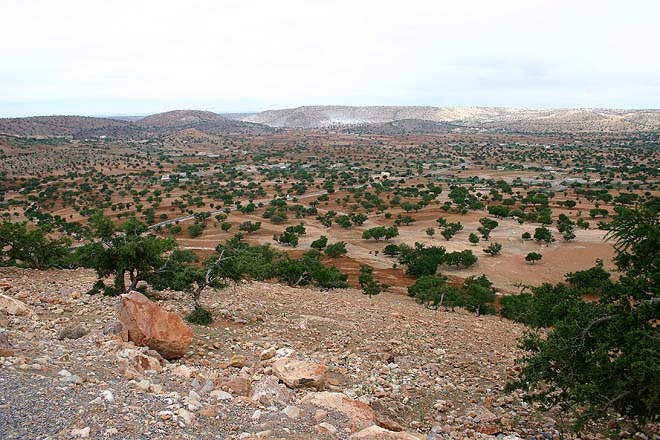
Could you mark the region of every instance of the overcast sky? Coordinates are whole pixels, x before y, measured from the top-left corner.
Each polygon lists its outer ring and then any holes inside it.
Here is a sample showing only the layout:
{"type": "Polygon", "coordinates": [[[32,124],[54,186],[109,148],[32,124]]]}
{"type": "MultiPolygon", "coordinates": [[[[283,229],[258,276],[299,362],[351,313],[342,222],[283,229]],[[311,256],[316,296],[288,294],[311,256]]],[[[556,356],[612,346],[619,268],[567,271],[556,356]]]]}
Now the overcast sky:
{"type": "Polygon", "coordinates": [[[403,1],[373,0],[214,0],[202,1],[0,0],[0,117],[45,114],[145,114],[180,108],[206,109],[221,112],[242,112],[316,104],[553,107],[660,108],[660,1],[656,0],[407,0],[403,1]]]}

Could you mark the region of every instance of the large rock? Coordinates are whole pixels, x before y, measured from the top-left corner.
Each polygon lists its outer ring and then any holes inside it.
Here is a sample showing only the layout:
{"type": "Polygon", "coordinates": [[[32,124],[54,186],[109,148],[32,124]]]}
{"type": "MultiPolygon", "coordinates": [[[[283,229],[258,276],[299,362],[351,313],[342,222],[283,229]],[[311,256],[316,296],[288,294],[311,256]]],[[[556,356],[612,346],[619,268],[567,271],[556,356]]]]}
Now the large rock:
{"type": "Polygon", "coordinates": [[[182,357],[191,344],[193,335],[191,328],[176,314],[165,310],[138,292],[132,292],[121,296],[118,314],[122,327],[122,338],[126,341],[131,341],[138,345],[147,346],[155,350],[168,360],[182,357]]]}
{"type": "Polygon", "coordinates": [[[252,400],[263,404],[276,403],[288,403],[291,397],[291,392],[286,386],[278,382],[277,377],[266,375],[252,385],[249,397],[252,400]]]}
{"type": "Polygon", "coordinates": [[[375,425],[366,428],[350,436],[350,440],[418,440],[422,438],[406,432],[397,432],[388,430],[375,425]]]}
{"type": "Polygon", "coordinates": [[[15,351],[13,346],[9,339],[9,334],[5,332],[0,332],[0,357],[6,357],[13,356],[15,351]]]}
{"type": "Polygon", "coordinates": [[[327,367],[321,364],[311,362],[292,359],[287,357],[279,360],[272,365],[273,374],[291,388],[298,388],[311,387],[320,390],[325,386],[327,367]]]}
{"type": "Polygon", "coordinates": [[[22,302],[18,300],[0,293],[0,310],[10,315],[19,316],[23,316],[27,317],[31,319],[37,319],[37,315],[32,309],[22,302]]]}
{"type": "Polygon", "coordinates": [[[360,401],[351,399],[343,393],[331,392],[317,392],[309,394],[303,398],[302,403],[312,405],[326,410],[338,412],[346,416],[349,420],[349,427],[353,432],[358,431],[372,424],[375,418],[375,414],[372,408],[368,405],[360,401]]]}

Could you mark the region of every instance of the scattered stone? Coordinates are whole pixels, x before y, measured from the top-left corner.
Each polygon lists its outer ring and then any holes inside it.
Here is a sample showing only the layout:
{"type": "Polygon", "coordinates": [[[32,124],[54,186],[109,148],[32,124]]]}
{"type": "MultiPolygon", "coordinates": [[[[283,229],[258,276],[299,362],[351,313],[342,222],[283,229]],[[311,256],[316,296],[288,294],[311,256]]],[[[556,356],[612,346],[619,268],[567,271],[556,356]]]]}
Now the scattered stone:
{"type": "Polygon", "coordinates": [[[221,386],[226,389],[230,390],[234,394],[240,396],[248,396],[250,391],[250,382],[248,378],[240,376],[231,376],[230,378],[222,382],[221,386]]]}
{"type": "Polygon", "coordinates": [[[84,428],[78,429],[74,429],[71,431],[71,435],[78,438],[89,438],[91,429],[89,426],[84,428]]]}
{"type": "Polygon", "coordinates": [[[81,325],[77,324],[72,326],[66,327],[60,330],[57,336],[57,340],[72,339],[78,339],[84,336],[88,333],[87,329],[81,325]]]}
{"type": "Polygon", "coordinates": [[[214,406],[208,406],[200,410],[199,414],[204,417],[214,417],[217,413],[217,408],[214,406]]]}
{"type": "Polygon", "coordinates": [[[131,341],[138,345],[150,346],[166,359],[174,359],[182,357],[191,344],[193,335],[192,330],[177,314],[167,311],[151,301],[140,293],[134,291],[130,293],[122,295],[118,312],[122,327],[122,338],[126,341],[131,341]]]}
{"type": "Polygon", "coordinates": [[[35,311],[19,300],[10,297],[0,293],[0,311],[3,311],[9,315],[25,317],[34,320],[39,319],[35,311]]]}
{"type": "Polygon", "coordinates": [[[240,368],[244,367],[248,365],[248,358],[244,355],[233,355],[231,359],[230,358],[229,366],[234,367],[240,368]]]}
{"type": "Polygon", "coordinates": [[[209,397],[214,398],[217,400],[232,400],[233,396],[229,393],[225,391],[221,390],[212,390],[209,397]]]}
{"type": "Polygon", "coordinates": [[[483,424],[480,424],[477,429],[477,431],[483,434],[490,435],[495,435],[500,434],[501,430],[498,425],[487,423],[483,424]]]}
{"type": "Polygon", "coordinates": [[[270,348],[263,350],[260,354],[260,359],[263,360],[267,360],[273,358],[276,354],[277,352],[275,347],[270,347],[270,348]]]}
{"type": "Polygon", "coordinates": [[[349,419],[349,428],[354,432],[364,428],[373,422],[375,418],[375,414],[372,408],[368,405],[360,401],[351,399],[344,394],[332,392],[316,392],[308,395],[303,398],[302,403],[341,413],[349,419]]]}
{"type": "Polygon", "coordinates": [[[176,411],[176,415],[183,421],[185,425],[191,425],[194,420],[194,414],[191,412],[185,409],[182,408],[176,411]]]}
{"type": "Polygon", "coordinates": [[[305,361],[294,360],[288,358],[284,358],[279,360],[272,365],[273,374],[291,388],[296,388],[311,387],[320,390],[324,388],[326,379],[327,367],[321,364],[305,361]]]}
{"type": "Polygon", "coordinates": [[[103,326],[102,331],[104,335],[121,335],[122,326],[121,322],[117,321],[112,321],[107,323],[103,326]]]}
{"type": "Polygon", "coordinates": [[[419,440],[424,437],[419,437],[407,432],[398,432],[390,431],[381,427],[373,425],[353,434],[350,438],[352,440],[419,440]]]}
{"type": "Polygon", "coordinates": [[[334,435],[337,431],[337,428],[333,425],[324,421],[316,426],[316,428],[319,433],[326,434],[334,435]]]}
{"type": "Polygon", "coordinates": [[[254,401],[257,401],[263,404],[276,403],[285,404],[291,399],[291,393],[286,386],[278,382],[277,378],[269,375],[265,375],[258,381],[253,384],[250,391],[249,398],[254,401]]]}
{"type": "Polygon", "coordinates": [[[152,385],[150,381],[146,379],[142,380],[137,384],[138,389],[142,390],[143,391],[148,391],[151,389],[151,385],[152,385]]]}
{"type": "Polygon", "coordinates": [[[0,332],[0,357],[7,357],[15,355],[15,351],[13,346],[9,339],[9,332],[0,332]]]}
{"type": "Polygon", "coordinates": [[[297,419],[300,415],[300,408],[296,406],[287,406],[281,411],[290,419],[297,419]]]}

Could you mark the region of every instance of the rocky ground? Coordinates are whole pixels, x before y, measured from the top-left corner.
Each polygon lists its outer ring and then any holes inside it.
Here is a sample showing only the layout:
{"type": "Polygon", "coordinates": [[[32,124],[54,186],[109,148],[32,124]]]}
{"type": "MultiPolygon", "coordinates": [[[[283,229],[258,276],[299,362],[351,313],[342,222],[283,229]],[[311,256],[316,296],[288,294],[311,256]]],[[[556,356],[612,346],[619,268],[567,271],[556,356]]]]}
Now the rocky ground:
{"type": "MultiPolygon", "coordinates": [[[[38,271],[0,268],[0,290],[6,290],[0,304],[0,371],[0,439],[92,438],[107,439],[363,439],[435,439],[454,438],[553,439],[577,437],[562,427],[570,421],[558,413],[542,413],[515,394],[504,394],[503,386],[515,371],[516,339],[525,331],[522,326],[492,316],[477,318],[463,311],[449,312],[427,310],[401,295],[386,292],[371,300],[353,288],[328,292],[263,283],[244,284],[219,291],[206,290],[202,299],[217,319],[208,327],[193,326],[193,342],[183,358],[168,362],[153,350],[126,342],[118,335],[117,298],[85,295],[95,280],[93,271],[38,271]]],[[[179,292],[155,292],[151,297],[166,310],[184,314],[190,309],[190,300],[179,292]]],[[[592,433],[580,438],[606,438],[619,431],[614,419],[608,429],[593,427],[592,433]]]]}

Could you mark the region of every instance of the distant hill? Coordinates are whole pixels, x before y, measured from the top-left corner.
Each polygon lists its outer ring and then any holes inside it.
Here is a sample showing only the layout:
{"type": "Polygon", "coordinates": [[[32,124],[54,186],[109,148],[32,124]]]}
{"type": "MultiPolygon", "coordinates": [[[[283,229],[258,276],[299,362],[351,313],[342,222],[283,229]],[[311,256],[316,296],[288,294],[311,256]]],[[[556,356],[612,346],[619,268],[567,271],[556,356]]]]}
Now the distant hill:
{"type": "Polygon", "coordinates": [[[171,134],[181,130],[193,128],[206,133],[218,135],[227,134],[263,134],[272,132],[277,130],[266,125],[229,119],[211,112],[190,110],[175,110],[167,112],[134,119],[121,119],[73,116],[42,116],[22,118],[0,118],[0,134],[33,137],[48,137],[63,136],[83,139],[104,136],[121,139],[143,139],[156,136],[171,134]]]}
{"type": "Polygon", "coordinates": [[[99,131],[116,132],[130,131],[131,127],[131,123],[127,121],[123,121],[106,118],[87,117],[79,116],[35,116],[37,117],[15,118],[4,118],[0,119],[0,133],[5,134],[23,136],[31,136],[35,137],[42,136],[48,137],[59,136],[73,136],[76,134],[99,131]]]}
{"type": "Polygon", "coordinates": [[[569,109],[522,109],[479,107],[427,107],[411,106],[407,107],[395,106],[356,107],[344,106],[306,106],[291,109],[269,110],[242,118],[241,120],[269,125],[274,127],[305,128],[329,127],[339,125],[380,124],[403,120],[420,120],[442,122],[477,130],[544,133],[561,132],[660,132],[660,110],[569,109]]]}
{"type": "Polygon", "coordinates": [[[442,133],[448,133],[463,127],[448,123],[416,119],[403,119],[390,122],[382,123],[372,123],[356,124],[345,126],[336,126],[339,130],[346,133],[363,134],[388,135],[423,134],[442,133]]]}

